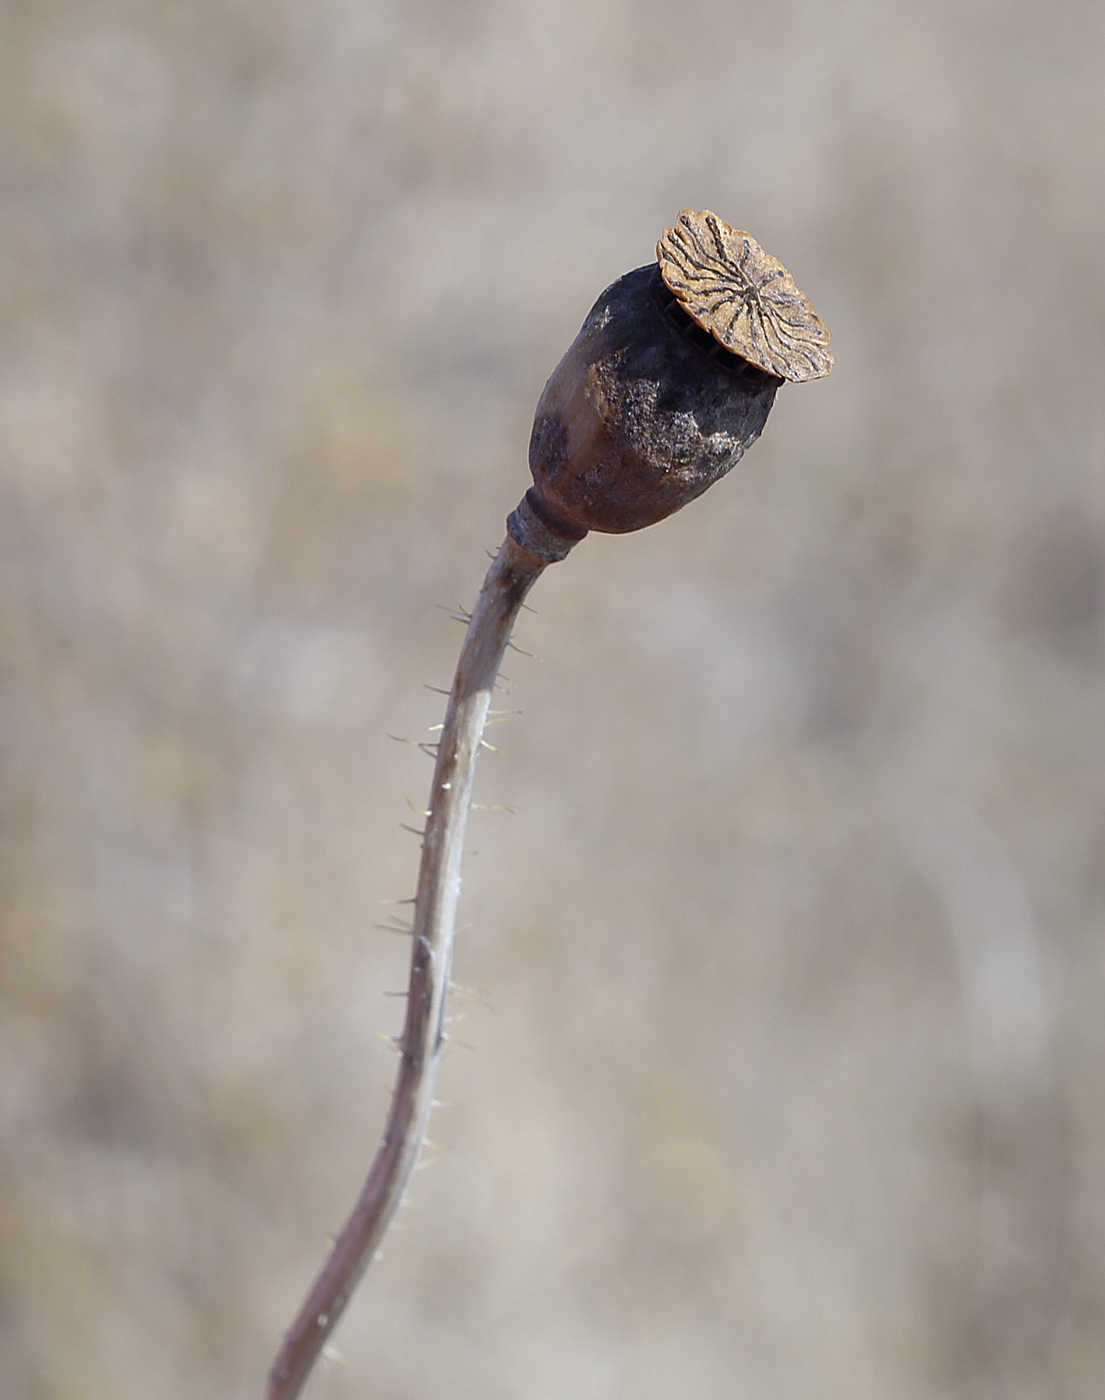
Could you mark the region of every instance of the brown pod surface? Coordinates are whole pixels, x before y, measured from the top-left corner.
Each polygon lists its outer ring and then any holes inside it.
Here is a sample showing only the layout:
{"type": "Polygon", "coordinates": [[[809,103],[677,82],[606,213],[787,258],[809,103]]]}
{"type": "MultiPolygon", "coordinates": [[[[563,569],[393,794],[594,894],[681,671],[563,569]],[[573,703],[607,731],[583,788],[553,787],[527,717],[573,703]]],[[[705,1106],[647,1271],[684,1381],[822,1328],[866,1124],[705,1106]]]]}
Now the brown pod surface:
{"type": "Polygon", "coordinates": [[[526,499],[545,522],[576,537],[588,529],[617,534],[643,528],[677,511],[726,474],[761,433],[781,380],[726,349],[687,314],[662,278],[657,263],[626,273],[600,295],[576,338],[547,383],[536,410],[528,457],[534,484],[526,499]]]}

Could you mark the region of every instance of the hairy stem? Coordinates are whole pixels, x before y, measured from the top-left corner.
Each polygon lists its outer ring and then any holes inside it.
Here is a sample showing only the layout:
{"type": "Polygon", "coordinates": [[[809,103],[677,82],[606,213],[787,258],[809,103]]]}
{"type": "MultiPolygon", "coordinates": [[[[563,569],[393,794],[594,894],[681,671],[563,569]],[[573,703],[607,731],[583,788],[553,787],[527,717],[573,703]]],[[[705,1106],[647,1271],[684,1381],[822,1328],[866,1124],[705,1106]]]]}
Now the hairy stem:
{"type": "Polygon", "coordinates": [[[268,1400],[295,1400],[358,1282],[373,1257],[400,1202],[423,1143],[432,1106],[444,1036],[443,1028],[461,876],[462,850],[475,766],[492,692],[517,614],[530,588],[549,561],[518,544],[508,535],[486,576],[464,640],[440,738],[423,843],[412,936],[412,959],[398,1078],[381,1144],[353,1211],[283,1343],[269,1376],[268,1400]]]}

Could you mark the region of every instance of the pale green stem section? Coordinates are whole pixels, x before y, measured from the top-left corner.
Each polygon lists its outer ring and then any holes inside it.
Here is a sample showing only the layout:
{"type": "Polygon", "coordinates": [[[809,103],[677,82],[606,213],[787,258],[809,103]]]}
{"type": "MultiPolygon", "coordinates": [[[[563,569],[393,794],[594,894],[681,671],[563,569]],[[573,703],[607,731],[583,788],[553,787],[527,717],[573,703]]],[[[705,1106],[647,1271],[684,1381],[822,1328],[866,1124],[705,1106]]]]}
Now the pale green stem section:
{"type": "Polygon", "coordinates": [[[433,1102],[444,1036],[443,1029],[461,877],[462,850],[475,766],[492,693],[516,616],[530,588],[547,563],[507,536],[486,577],[464,640],[440,738],[424,836],[413,927],[411,972],[398,1078],[383,1138],[355,1208],[285,1339],[269,1376],[268,1400],[295,1400],[379,1244],[400,1202],[423,1143],[433,1102]]]}

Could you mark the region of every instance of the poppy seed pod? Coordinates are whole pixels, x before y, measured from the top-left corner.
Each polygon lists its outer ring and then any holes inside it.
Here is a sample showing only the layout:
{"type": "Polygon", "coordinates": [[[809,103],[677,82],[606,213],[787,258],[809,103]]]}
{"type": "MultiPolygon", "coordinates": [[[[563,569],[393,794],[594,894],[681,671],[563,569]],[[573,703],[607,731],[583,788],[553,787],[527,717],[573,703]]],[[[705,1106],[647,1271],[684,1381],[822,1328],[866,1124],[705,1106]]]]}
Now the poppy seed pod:
{"type": "Polygon", "coordinates": [[[394,927],[410,939],[411,961],[402,1034],[394,1041],[400,1068],[382,1137],[357,1202],[281,1345],[269,1375],[268,1400],[297,1400],[401,1203],[426,1137],[443,1049],[465,834],[477,758],[512,628],[529,590],[549,563],[562,559],[589,530],[618,533],[641,529],[681,508],[731,469],[762,430],[780,383],[822,377],[832,368],[828,333],[784,268],[751,238],[708,213],[684,210],[658,243],[657,263],[626,274],[603,293],[547,384],[537,409],[529,452],[534,484],[508,520],[508,535],[491,563],[468,623],[444,718],[434,745],[416,744],[434,755],[434,774],[422,830],[419,872],[411,923],[394,927]]]}
{"type": "Polygon", "coordinates": [[[549,559],[560,558],[589,530],[618,534],[643,528],[679,510],[732,469],[761,432],[783,379],[810,379],[829,372],[828,333],[784,269],[749,237],[706,212],[683,211],[674,230],[668,229],[658,245],[658,262],[629,272],[602,292],[537,403],[528,459],[534,485],[507,524],[517,542],[549,559]]]}

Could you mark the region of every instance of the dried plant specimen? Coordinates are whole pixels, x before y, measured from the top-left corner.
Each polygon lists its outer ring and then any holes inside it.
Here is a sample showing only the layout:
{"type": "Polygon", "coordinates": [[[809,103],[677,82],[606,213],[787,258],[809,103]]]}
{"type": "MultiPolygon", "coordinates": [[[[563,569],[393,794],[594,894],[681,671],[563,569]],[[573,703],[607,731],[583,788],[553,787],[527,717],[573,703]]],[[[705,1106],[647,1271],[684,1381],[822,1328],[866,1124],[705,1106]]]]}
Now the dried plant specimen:
{"type": "Polygon", "coordinates": [[[663,280],[695,322],[713,336],[722,346],[771,374],[796,383],[827,376],[835,363],[828,348],[831,335],[787,270],[745,231],[735,230],[711,212],[682,210],[674,228],[666,229],[656,248],[663,280]]]}
{"type": "Polygon", "coordinates": [[[397,1081],[382,1139],[358,1200],[285,1338],[270,1373],[267,1400],[297,1400],[401,1201],[425,1138],[442,1051],[464,840],[475,766],[494,686],[516,616],[534,582],[548,565],[561,561],[592,530],[614,534],[639,530],[679,510],[727,473],[760,435],[782,379],[814,378],[829,372],[828,334],[783,269],[744,234],[736,234],[713,215],[684,212],[660,244],[660,262],[628,272],[604,291],[547,383],[536,410],[529,457],[533,483],[507,521],[507,536],[487,575],[469,624],[437,744],[411,927],[411,967],[397,1081]],[[742,311],[764,343],[770,318],[770,361],[730,342],[677,289],[717,285],[724,276],[724,294],[705,297],[721,328],[732,328],[742,311]],[[699,247],[717,251],[711,269],[699,247]],[[734,262],[728,260],[726,239],[733,240],[734,262]]]}

